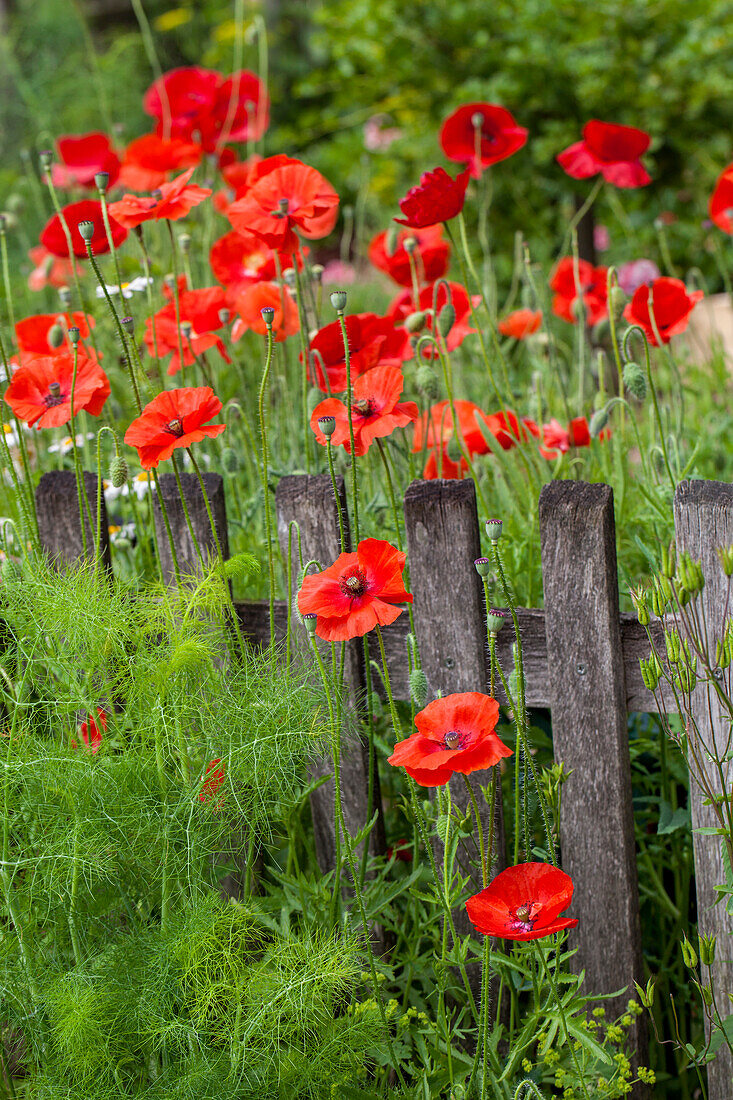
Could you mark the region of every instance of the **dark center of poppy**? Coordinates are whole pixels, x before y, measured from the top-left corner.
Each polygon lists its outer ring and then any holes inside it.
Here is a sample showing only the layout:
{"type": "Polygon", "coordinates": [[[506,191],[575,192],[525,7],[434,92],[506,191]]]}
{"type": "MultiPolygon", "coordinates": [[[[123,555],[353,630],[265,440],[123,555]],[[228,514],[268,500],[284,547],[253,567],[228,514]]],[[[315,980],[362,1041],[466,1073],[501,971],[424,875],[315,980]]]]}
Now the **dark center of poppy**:
{"type": "Polygon", "coordinates": [[[361,570],[357,570],[356,572],[346,577],[342,577],[340,581],[340,588],[346,595],[352,598],[363,596],[366,591],[366,578],[364,574],[361,570]]]}
{"type": "Polygon", "coordinates": [[[154,199],[156,204],[163,198],[162,190],[156,189],[151,192],[151,194],[154,199]]]}
{"type": "Polygon", "coordinates": [[[463,738],[461,733],[452,729],[444,735],[444,744],[447,749],[452,750],[457,749],[461,747],[463,738]]]}
{"type": "Polygon", "coordinates": [[[360,399],[353,402],[352,409],[363,417],[373,416],[376,410],[372,399],[360,399]]]}
{"type": "Polygon", "coordinates": [[[44,398],[44,403],[47,408],[55,407],[63,403],[64,399],[63,395],[61,393],[61,385],[57,382],[51,382],[49,385],[49,392],[44,398]]]}
{"type": "Polygon", "coordinates": [[[167,423],[165,426],[165,430],[171,434],[179,438],[183,436],[184,432],[182,421],[180,418],[175,418],[167,423]]]}

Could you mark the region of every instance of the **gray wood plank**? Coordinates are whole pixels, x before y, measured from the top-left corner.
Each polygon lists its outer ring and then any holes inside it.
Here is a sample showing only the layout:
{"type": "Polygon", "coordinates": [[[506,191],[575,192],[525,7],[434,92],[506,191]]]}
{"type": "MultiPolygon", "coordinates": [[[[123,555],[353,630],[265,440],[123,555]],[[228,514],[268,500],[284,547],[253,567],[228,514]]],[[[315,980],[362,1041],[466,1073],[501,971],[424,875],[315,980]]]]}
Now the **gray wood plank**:
{"type": "MultiPolygon", "coordinates": [[[[683,481],[677,487],[674,508],[678,550],[687,550],[695,560],[701,560],[706,585],[697,603],[704,615],[711,647],[721,635],[728,602],[729,585],[716,554],[716,547],[733,545],[733,485],[715,482],[683,481]]],[[[691,775],[690,800],[699,931],[704,934],[717,934],[717,945],[713,976],[717,1000],[724,1017],[731,1009],[726,993],[733,993],[733,920],[721,903],[713,908],[716,898],[714,886],[726,882],[722,845],[717,837],[697,834],[696,829],[718,825],[710,806],[703,806],[703,794],[691,775]]],[[[704,742],[718,758],[725,755],[729,730],[722,705],[708,683],[700,682],[692,694],[692,712],[704,742]]],[[[714,1061],[707,1066],[709,1100],[728,1100],[733,1094],[733,1059],[724,1044],[714,1061]]],[[[700,757],[708,782],[716,792],[721,792],[721,783],[715,764],[703,752],[700,757]]],[[[733,690],[733,667],[723,671],[723,685],[730,696],[733,690]]],[[[727,792],[731,790],[731,765],[723,764],[727,792]]]]}
{"type": "MultiPolygon", "coordinates": [[[[73,471],[63,470],[43,473],[35,492],[36,505],[41,545],[50,558],[62,568],[78,562],[83,558],[82,528],[78,503],[76,479],[73,471]]],[[[90,512],[84,511],[85,527],[87,535],[87,557],[93,560],[96,535],[96,508],[98,480],[96,474],[84,470],[83,477],[90,512]]],[[[107,568],[111,568],[108,522],[104,496],[102,492],[100,544],[103,565],[107,568]]]]}
{"type": "MultiPolygon", "coordinates": [[[[573,966],[586,971],[586,987],[592,993],[607,993],[626,986],[628,991],[608,1003],[609,1016],[621,1013],[633,991],[632,980],[642,981],[643,974],[624,674],[619,615],[613,496],[610,486],[558,480],[543,487],[539,503],[549,690],[555,760],[564,763],[570,775],[563,788],[560,829],[562,864],[576,885],[570,914],[579,917],[579,926],[568,934],[570,944],[580,947],[573,966]]],[[[629,1035],[643,1063],[646,1051],[644,1017],[637,1017],[629,1035]]]]}
{"type": "MultiPolygon", "coordinates": [[[[201,568],[198,555],[189,531],[180,494],[173,474],[163,474],[158,477],[159,490],[165,504],[171,528],[180,570],[183,576],[198,573],[201,568]]],[[[181,482],[193,530],[205,560],[217,558],[217,550],[203,495],[196,475],[191,473],[181,473],[181,482]]],[[[224,558],[229,558],[228,535],[225,497],[222,477],[217,473],[203,472],[203,479],[224,558]]],[[[156,533],[165,583],[171,585],[176,583],[172,555],[157,493],[152,494],[156,533]]]]}

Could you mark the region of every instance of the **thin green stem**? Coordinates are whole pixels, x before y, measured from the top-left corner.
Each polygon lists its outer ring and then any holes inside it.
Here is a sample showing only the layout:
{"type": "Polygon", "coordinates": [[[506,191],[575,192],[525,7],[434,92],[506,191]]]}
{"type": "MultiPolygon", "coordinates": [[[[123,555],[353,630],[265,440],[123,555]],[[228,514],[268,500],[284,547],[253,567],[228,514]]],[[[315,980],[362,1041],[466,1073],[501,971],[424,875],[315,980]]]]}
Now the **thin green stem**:
{"type": "Polygon", "coordinates": [[[261,480],[263,496],[266,544],[268,561],[270,645],[274,650],[275,638],[275,621],[274,616],[275,582],[274,559],[272,544],[272,527],[268,471],[269,462],[268,453],[267,425],[265,411],[265,399],[267,391],[267,384],[273,356],[274,340],[272,322],[266,323],[267,331],[267,342],[266,359],[258,395],[258,409],[262,457],[261,480]]]}
{"type": "Polygon", "coordinates": [[[358,481],[357,473],[352,403],[353,399],[350,352],[347,329],[343,309],[337,311],[344,346],[346,377],[346,400],[349,428],[350,452],[354,534],[354,542],[358,547],[359,539],[358,481]]]}

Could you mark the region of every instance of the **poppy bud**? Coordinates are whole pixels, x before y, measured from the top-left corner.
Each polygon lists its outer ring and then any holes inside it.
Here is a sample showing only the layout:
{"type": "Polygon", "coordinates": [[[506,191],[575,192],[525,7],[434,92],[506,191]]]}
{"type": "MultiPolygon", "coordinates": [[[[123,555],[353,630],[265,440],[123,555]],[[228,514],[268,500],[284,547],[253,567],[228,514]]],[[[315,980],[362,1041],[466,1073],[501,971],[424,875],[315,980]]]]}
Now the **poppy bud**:
{"type": "Polygon", "coordinates": [[[316,283],[321,283],[324,269],[323,265],[319,264],[313,264],[310,269],[312,278],[316,283]]]}
{"type": "Polygon", "coordinates": [[[94,175],[95,184],[100,194],[105,194],[109,184],[109,172],[101,171],[94,175]]]}
{"type": "Polygon", "coordinates": [[[226,448],[222,454],[222,463],[226,471],[230,473],[238,472],[240,468],[239,454],[232,448],[226,448]]]}
{"type": "Polygon", "coordinates": [[[80,336],[80,332],[79,328],[75,326],[71,326],[68,330],[68,335],[71,342],[74,347],[79,343],[80,336]]]}
{"type": "Polygon", "coordinates": [[[418,245],[418,239],[411,235],[404,239],[403,246],[406,252],[410,255],[414,252],[418,245]]]}
{"type": "Polygon", "coordinates": [[[335,430],[336,425],[335,416],[324,416],[318,418],[318,426],[325,437],[330,438],[335,430]]]}
{"type": "Polygon", "coordinates": [[[304,626],[309,636],[312,637],[315,635],[317,624],[317,614],[306,614],[302,616],[304,626]]]}
{"type": "Polygon", "coordinates": [[[415,376],[415,380],[418,387],[426,396],[431,397],[437,396],[439,388],[439,381],[431,367],[427,364],[422,364],[417,370],[415,376]]]}
{"type": "Polygon", "coordinates": [[[620,286],[614,284],[610,289],[608,296],[608,301],[614,317],[617,321],[621,318],[627,299],[627,296],[620,286]]]}
{"type": "Polygon", "coordinates": [[[128,479],[128,464],[122,456],[117,456],[111,460],[110,469],[110,477],[113,487],[120,488],[125,485],[128,479]]]}
{"type": "Polygon", "coordinates": [[[474,560],[474,564],[477,572],[481,577],[486,577],[489,573],[491,568],[491,564],[488,558],[480,557],[474,560]]]}
{"type": "Polygon", "coordinates": [[[398,237],[398,229],[394,226],[390,226],[386,232],[385,243],[385,250],[387,257],[391,258],[395,253],[397,249],[398,237]]]}
{"type": "Polygon", "coordinates": [[[343,313],[346,307],[347,301],[347,293],[342,290],[331,292],[330,299],[332,307],[339,313],[343,313]]]}
{"type": "Polygon", "coordinates": [[[415,311],[408,315],[404,322],[404,328],[406,328],[409,333],[418,333],[424,328],[426,319],[425,311],[415,311]]]}
{"type": "Polygon", "coordinates": [[[190,252],[191,240],[192,240],[190,234],[186,233],[181,233],[178,238],[178,240],[182,253],[185,255],[190,252]]]}
{"type": "Polygon", "coordinates": [[[131,335],[134,333],[135,325],[134,319],[130,315],[121,319],[121,325],[124,331],[131,335]]]}
{"type": "Polygon", "coordinates": [[[492,543],[496,543],[502,534],[503,523],[501,519],[491,518],[485,521],[485,528],[488,536],[492,543]]]}
{"type": "Polygon", "coordinates": [[[190,340],[193,330],[193,326],[191,322],[187,320],[183,320],[185,321],[181,321],[180,328],[181,334],[186,340],[190,340]]]}
{"type": "Polygon", "coordinates": [[[733,543],[729,547],[718,547],[717,552],[718,556],[725,575],[729,577],[733,575],[733,543]]]}
{"type": "Polygon", "coordinates": [[[437,331],[443,338],[447,337],[456,319],[456,312],[452,302],[447,302],[440,310],[437,317],[437,331]]]}
{"type": "Polygon", "coordinates": [[[49,150],[44,150],[39,153],[39,161],[42,169],[45,173],[51,168],[54,158],[53,152],[49,150]]]}
{"type": "Polygon", "coordinates": [[[609,416],[607,406],[594,412],[590,420],[589,431],[591,438],[598,438],[608,422],[609,416]]]}
{"type": "Polygon", "coordinates": [[[487,614],[486,621],[487,630],[490,634],[495,635],[501,630],[506,620],[506,614],[500,610],[490,609],[487,614]]]}
{"type": "Polygon", "coordinates": [[[47,335],[48,344],[51,348],[56,349],[60,347],[64,342],[65,336],[63,327],[58,323],[56,323],[51,326],[47,335]]]}
{"type": "Polygon", "coordinates": [[[638,363],[631,361],[625,364],[623,371],[623,383],[626,390],[634,397],[638,400],[644,400],[647,392],[647,382],[645,373],[638,363]]]}
{"type": "Polygon", "coordinates": [[[94,235],[94,222],[89,220],[83,220],[77,224],[77,228],[80,235],[85,242],[90,242],[94,235]]]}
{"type": "Polygon", "coordinates": [[[709,934],[707,935],[699,935],[699,950],[700,960],[703,965],[710,966],[714,963],[715,959],[716,945],[716,934],[709,934]]]}
{"type": "Polygon", "coordinates": [[[410,693],[411,697],[414,702],[416,707],[420,709],[424,708],[427,703],[428,697],[428,684],[427,677],[424,671],[419,668],[414,668],[409,677],[410,693]]]}
{"type": "Polygon", "coordinates": [[[698,957],[692,945],[688,940],[686,935],[683,935],[681,946],[683,960],[686,966],[691,969],[696,969],[698,962],[698,957]]]}
{"type": "Polygon", "coordinates": [[[62,305],[66,308],[71,304],[71,292],[69,286],[63,286],[59,288],[59,298],[62,305]]]}
{"type": "Polygon", "coordinates": [[[261,316],[268,329],[272,327],[274,319],[275,313],[274,307],[270,306],[266,306],[261,308],[261,316]]]}
{"type": "Polygon", "coordinates": [[[228,308],[224,307],[218,311],[218,317],[221,324],[225,325],[229,322],[231,314],[228,308]]]}

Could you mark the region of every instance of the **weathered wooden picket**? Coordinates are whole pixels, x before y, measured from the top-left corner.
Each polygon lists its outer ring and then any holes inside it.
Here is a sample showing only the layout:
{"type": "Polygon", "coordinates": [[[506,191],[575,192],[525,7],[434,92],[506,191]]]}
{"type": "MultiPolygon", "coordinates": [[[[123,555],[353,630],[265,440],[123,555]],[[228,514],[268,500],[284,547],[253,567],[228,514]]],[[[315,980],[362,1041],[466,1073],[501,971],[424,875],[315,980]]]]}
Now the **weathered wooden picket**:
{"type": "MultiPolygon", "coordinates": [[[[547,484],[539,498],[545,608],[518,611],[530,707],[551,709],[554,754],[570,774],[562,789],[561,862],[576,884],[571,914],[581,918],[569,941],[579,948],[574,965],[585,970],[588,990],[605,993],[626,988],[609,1006],[609,1012],[621,1012],[643,974],[627,721],[628,711],[655,711],[656,703],[640,677],[639,658],[648,656],[648,641],[635,616],[619,613],[613,496],[609,486],[568,481],[547,484]]],[[[473,481],[413,481],[404,497],[405,534],[417,640],[430,694],[489,689],[482,586],[472,561],[480,555],[480,532],[473,481]]],[[[733,543],[733,485],[683,481],[674,498],[678,544],[702,560],[708,581],[703,594],[710,630],[722,626],[725,601],[714,548],[733,543]]],[[[329,477],[296,475],[282,478],[276,492],[278,535],[284,561],[293,524],[298,525],[303,556],[329,566],[339,553],[337,511],[329,477]]],[[[715,884],[726,878],[716,840],[695,835],[694,852],[700,930],[718,934],[714,973],[717,991],[733,991],[732,920],[721,904],[713,908],[715,884]]],[[[37,492],[41,538],[47,551],[68,563],[81,556],[81,533],[73,475],[61,472],[43,474],[37,492]]],[[[352,834],[365,824],[369,759],[365,743],[350,744],[342,765],[345,816],[352,834]]],[[[324,870],[333,864],[335,839],[332,784],[326,783],[311,796],[318,859],[324,870]]],[[[409,696],[407,650],[408,616],[403,614],[384,634],[391,681],[397,698],[409,696]]],[[[196,558],[182,514],[174,476],[162,475],[159,484],[169,509],[182,567],[195,570],[196,558]]],[[[255,645],[269,642],[268,603],[262,601],[236,605],[243,633],[255,645]]],[[[210,525],[195,476],[184,474],[183,485],[200,545],[214,551],[210,525]]],[[[729,1100],[733,1092],[733,1060],[723,1051],[709,1067],[709,1100],[729,1100]]],[[[345,677],[356,708],[365,688],[362,646],[350,642],[345,677]]],[[[208,473],[206,483],[220,537],[226,553],[226,514],[222,478],[208,473]]],[[[694,786],[689,795],[693,826],[711,823],[710,811],[694,786]]],[[[498,634],[498,655],[505,668],[511,667],[513,631],[509,624],[498,634]]],[[[293,600],[275,603],[275,637],[284,639],[293,600]]],[[[705,717],[707,735],[722,745],[727,734],[721,715],[713,712],[705,717]]],[[[636,1019],[632,1036],[642,1063],[647,1052],[644,1017],[636,1019]]],[[[369,839],[374,851],[384,848],[384,832],[380,821],[369,839]]],[[[164,555],[167,543],[160,513],[156,505],[159,544],[164,555]]],[[[305,648],[305,632],[295,622],[294,645],[305,648]]],[[[464,805],[465,787],[450,788],[456,804],[464,805]]],[[[86,474],[88,491],[95,492],[96,479],[86,474]]],[[[341,507],[346,517],[346,502],[341,482],[341,507]]],[[[299,569],[293,555],[293,586],[299,569]]],[[[660,623],[653,626],[663,647],[660,623]]],[[[110,551],[104,534],[104,558],[110,551]]]]}

